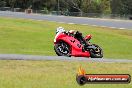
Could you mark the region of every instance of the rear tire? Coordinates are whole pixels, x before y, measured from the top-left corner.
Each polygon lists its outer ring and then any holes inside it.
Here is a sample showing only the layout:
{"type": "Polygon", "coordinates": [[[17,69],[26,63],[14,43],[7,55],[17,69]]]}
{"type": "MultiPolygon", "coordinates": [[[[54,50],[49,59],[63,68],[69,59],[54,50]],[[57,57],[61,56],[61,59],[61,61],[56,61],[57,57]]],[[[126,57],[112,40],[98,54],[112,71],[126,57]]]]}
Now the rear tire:
{"type": "Polygon", "coordinates": [[[56,45],[55,43],[54,49],[57,55],[60,56],[65,56],[70,57],[71,56],[70,53],[70,48],[68,44],[63,41],[58,42],[56,45]]]}

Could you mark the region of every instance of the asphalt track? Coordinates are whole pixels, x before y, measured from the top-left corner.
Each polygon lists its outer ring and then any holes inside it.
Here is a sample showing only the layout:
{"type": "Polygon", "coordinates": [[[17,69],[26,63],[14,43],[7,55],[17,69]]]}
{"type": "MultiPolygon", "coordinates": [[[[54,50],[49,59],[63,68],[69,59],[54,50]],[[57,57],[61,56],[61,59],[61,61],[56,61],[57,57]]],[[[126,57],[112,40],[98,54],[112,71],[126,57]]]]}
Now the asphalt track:
{"type": "Polygon", "coordinates": [[[0,12],[0,16],[8,17],[23,18],[37,20],[45,20],[57,22],[63,23],[74,24],[90,25],[94,26],[107,27],[117,29],[127,29],[132,30],[132,21],[130,20],[118,20],[104,19],[94,18],[78,17],[74,17],[62,16],[46,15],[32,14],[28,14],[17,12],[1,11],[0,12]]]}
{"type": "MultiPolygon", "coordinates": [[[[77,24],[88,25],[97,26],[106,27],[121,29],[128,29],[132,30],[132,21],[117,20],[101,19],[91,18],[87,18],[79,17],[81,18],[75,17],[71,17],[59,16],[43,15],[28,14],[15,12],[11,12],[5,11],[7,12],[0,11],[0,17],[8,17],[23,18],[37,20],[41,21],[44,20],[52,21],[56,22],[72,24],[77,24]]],[[[0,54],[0,60],[54,60],[71,61],[80,61],[97,62],[132,62],[132,60],[120,59],[115,59],[93,58],[77,57],[71,57],[55,56],[45,56],[31,55],[9,54],[0,54]]]]}
{"type": "Polygon", "coordinates": [[[124,62],[122,63],[128,62],[132,62],[132,60],[117,59],[111,59],[97,58],[93,58],[79,57],[71,57],[57,56],[46,56],[32,55],[28,55],[14,54],[0,54],[0,60],[36,60],[34,61],[39,60],[49,60],[47,61],[52,60],[56,61],[54,60],[61,61],[80,61],[95,62],[109,62],[107,63],[116,62],[124,62]]]}

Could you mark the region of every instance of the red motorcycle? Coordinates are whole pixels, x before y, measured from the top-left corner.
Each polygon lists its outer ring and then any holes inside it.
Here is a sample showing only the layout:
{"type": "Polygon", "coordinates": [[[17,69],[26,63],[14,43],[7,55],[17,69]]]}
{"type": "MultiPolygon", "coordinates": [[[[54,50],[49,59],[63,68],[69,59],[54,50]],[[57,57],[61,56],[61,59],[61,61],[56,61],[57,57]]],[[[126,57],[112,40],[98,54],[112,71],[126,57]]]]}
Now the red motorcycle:
{"type": "Polygon", "coordinates": [[[97,58],[101,58],[103,57],[103,53],[101,48],[97,45],[96,44],[92,44],[88,41],[90,40],[92,36],[91,35],[87,35],[85,38],[81,35],[83,34],[78,31],[74,34],[68,33],[70,32],[62,31],[64,32],[60,32],[56,34],[54,41],[54,49],[57,55],[60,56],[66,56],[71,57],[69,56],[82,57],[86,57],[97,58]]]}

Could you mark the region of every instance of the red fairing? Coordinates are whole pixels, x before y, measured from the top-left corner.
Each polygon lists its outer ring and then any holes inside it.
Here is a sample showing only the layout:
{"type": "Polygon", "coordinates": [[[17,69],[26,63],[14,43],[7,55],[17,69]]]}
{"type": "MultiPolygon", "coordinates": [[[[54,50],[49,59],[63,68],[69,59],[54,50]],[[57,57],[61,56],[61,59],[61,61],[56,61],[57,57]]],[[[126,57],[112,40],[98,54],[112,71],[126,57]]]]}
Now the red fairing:
{"type": "Polygon", "coordinates": [[[57,34],[55,38],[54,43],[55,44],[60,41],[63,41],[67,43],[70,47],[71,52],[71,56],[82,57],[90,57],[90,53],[88,51],[84,51],[83,48],[83,47],[78,40],[73,37],[68,35],[64,33],[61,33],[57,34]]]}

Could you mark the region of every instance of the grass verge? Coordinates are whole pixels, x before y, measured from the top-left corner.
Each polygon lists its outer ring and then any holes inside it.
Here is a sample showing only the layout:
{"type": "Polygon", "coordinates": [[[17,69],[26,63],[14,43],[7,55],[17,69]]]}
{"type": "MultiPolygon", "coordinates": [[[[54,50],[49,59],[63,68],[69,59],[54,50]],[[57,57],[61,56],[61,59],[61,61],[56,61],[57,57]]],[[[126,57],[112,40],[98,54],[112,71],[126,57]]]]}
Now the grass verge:
{"type": "Polygon", "coordinates": [[[87,84],[83,86],[79,86],[76,82],[76,76],[77,70],[80,65],[86,70],[86,73],[91,74],[101,73],[104,74],[124,74],[128,74],[132,75],[132,70],[131,72],[132,66],[132,64],[130,63],[105,63],[87,62],[81,62],[77,61],[73,62],[65,61],[30,61],[10,60],[0,60],[0,88],[81,88],[79,87],[87,88],[118,88],[116,87],[123,88],[132,88],[132,83],[128,84],[87,84]]]}

